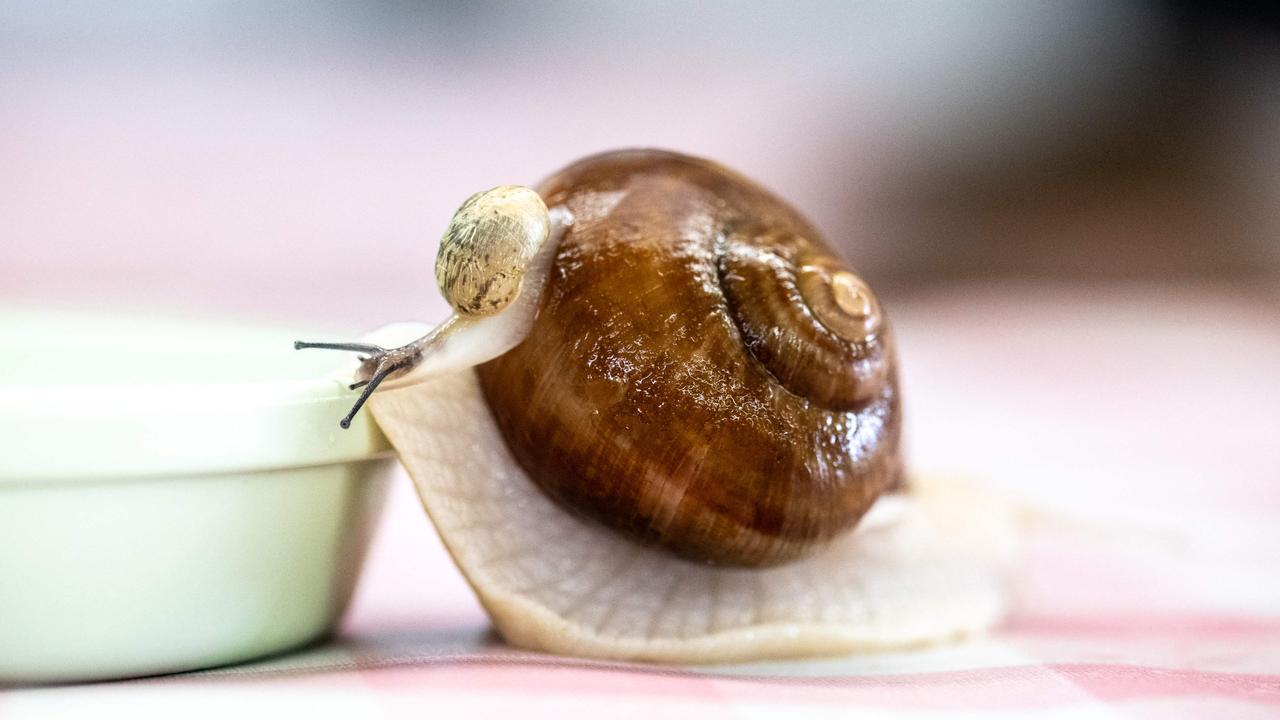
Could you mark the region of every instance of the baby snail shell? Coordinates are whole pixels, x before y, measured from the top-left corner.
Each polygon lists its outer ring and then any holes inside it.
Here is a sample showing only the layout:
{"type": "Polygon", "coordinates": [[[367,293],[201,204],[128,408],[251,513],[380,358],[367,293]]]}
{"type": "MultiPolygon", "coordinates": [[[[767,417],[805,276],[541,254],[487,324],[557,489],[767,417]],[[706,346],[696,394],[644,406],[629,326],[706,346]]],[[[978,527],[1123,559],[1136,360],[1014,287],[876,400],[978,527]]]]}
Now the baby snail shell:
{"type": "Polygon", "coordinates": [[[508,306],[517,296],[528,267],[550,232],[550,220],[547,208],[542,199],[534,190],[522,186],[504,185],[470,196],[456,212],[441,241],[436,260],[435,274],[441,293],[457,314],[472,316],[490,315],[508,306]]]}
{"type": "Polygon", "coordinates": [[[515,459],[537,485],[558,503],[635,539],[699,562],[759,567],[793,560],[852,530],[879,495],[900,485],[900,410],[892,335],[882,309],[867,284],[832,252],[812,226],[771,193],[717,165],[672,153],[632,150],[589,158],[562,171],[539,188],[549,206],[566,208],[575,219],[561,239],[538,315],[522,344],[477,368],[486,401],[515,459]]]}

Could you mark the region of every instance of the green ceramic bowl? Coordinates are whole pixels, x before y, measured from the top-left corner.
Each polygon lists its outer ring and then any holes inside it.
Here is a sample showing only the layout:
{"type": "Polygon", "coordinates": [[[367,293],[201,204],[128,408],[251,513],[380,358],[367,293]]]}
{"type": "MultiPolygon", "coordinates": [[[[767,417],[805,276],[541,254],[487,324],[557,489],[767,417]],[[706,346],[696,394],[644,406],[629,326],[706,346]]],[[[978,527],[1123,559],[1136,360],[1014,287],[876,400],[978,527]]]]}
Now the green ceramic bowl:
{"type": "Polygon", "coordinates": [[[345,432],[336,425],[355,395],[331,369],[342,362],[332,354],[294,352],[291,333],[177,321],[0,308],[0,682],[42,682],[114,678],[180,671],[238,662],[304,645],[331,632],[349,600],[396,459],[366,413],[345,432]]]}

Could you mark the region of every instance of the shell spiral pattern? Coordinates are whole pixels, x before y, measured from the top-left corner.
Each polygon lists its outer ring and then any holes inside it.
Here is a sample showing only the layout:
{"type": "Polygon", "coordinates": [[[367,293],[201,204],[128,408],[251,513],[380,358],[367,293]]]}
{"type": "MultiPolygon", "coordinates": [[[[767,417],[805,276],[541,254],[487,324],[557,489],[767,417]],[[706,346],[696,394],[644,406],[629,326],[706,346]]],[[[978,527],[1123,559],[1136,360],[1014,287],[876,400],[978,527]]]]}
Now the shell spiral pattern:
{"type": "Polygon", "coordinates": [[[753,566],[778,564],[797,558],[852,530],[879,495],[900,485],[900,405],[892,331],[874,294],[798,213],[763,188],[713,163],[664,151],[623,151],[588,158],[559,172],[538,189],[548,206],[568,208],[575,221],[561,240],[537,318],[528,337],[515,349],[477,368],[485,398],[512,454],[534,483],[559,504],[647,544],[702,563],[753,566]]]}

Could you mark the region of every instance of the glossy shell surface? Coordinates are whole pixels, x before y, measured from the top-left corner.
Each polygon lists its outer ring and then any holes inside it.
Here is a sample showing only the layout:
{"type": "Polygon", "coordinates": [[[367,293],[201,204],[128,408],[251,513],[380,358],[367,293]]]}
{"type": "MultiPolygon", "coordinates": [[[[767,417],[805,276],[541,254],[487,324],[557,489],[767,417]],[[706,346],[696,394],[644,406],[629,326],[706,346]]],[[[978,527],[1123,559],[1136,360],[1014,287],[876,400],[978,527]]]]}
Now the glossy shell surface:
{"type": "Polygon", "coordinates": [[[562,239],[532,332],[517,348],[477,369],[488,405],[516,461],[547,495],[574,513],[611,527],[639,545],[656,546],[701,563],[756,566],[793,561],[850,532],[876,499],[900,483],[900,410],[892,330],[872,292],[795,211],[758,185],[710,162],[660,151],[627,151],[590,158],[565,169],[538,188],[549,206],[567,208],[575,220],[562,239]]]}

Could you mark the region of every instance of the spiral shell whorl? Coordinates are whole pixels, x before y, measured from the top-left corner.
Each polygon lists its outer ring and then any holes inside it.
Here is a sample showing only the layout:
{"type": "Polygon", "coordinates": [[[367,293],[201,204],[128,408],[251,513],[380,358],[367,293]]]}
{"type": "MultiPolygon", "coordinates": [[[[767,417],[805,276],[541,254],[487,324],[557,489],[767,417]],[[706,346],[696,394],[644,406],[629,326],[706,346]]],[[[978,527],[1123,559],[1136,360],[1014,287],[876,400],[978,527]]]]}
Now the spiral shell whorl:
{"type": "Polygon", "coordinates": [[[550,227],[547,209],[541,197],[531,188],[505,184],[470,196],[455,213],[440,243],[435,268],[437,283],[444,297],[458,314],[466,316],[485,316],[498,312],[512,302],[519,292],[527,267],[548,235],[550,227]]]}
{"type": "Polygon", "coordinates": [[[637,538],[699,561],[747,565],[772,564],[793,558],[851,529],[879,494],[897,482],[900,415],[891,331],[865,284],[831,289],[830,279],[843,272],[856,280],[797,213],[759,187],[713,164],[669,153],[634,151],[592,157],[561,172],[540,189],[549,206],[567,206],[577,220],[562,240],[535,328],[520,347],[478,369],[485,395],[512,453],[534,482],[558,502],[637,538]]]}

